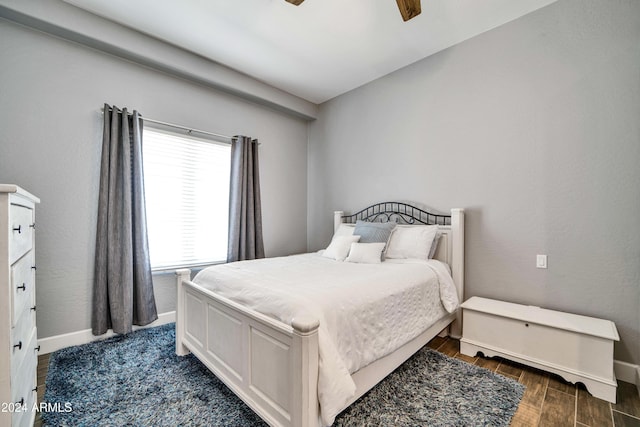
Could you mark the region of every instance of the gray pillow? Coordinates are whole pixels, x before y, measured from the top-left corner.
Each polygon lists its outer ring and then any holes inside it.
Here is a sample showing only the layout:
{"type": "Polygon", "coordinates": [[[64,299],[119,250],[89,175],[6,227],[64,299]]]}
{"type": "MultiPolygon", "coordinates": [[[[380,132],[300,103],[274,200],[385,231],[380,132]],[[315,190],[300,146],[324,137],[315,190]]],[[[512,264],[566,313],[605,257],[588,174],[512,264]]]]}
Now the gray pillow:
{"type": "Polygon", "coordinates": [[[358,219],[353,234],[361,236],[359,242],[362,243],[383,243],[387,244],[392,232],[397,225],[394,223],[384,223],[366,222],[358,219]]]}

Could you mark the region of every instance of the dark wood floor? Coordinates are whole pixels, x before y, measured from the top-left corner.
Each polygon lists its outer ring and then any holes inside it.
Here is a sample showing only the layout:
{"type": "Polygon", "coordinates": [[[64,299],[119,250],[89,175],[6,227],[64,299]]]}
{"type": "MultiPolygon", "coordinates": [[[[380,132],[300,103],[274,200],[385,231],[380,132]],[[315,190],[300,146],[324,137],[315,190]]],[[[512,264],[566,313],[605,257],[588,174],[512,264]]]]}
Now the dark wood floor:
{"type": "MultiPolygon", "coordinates": [[[[569,426],[580,427],[624,427],[640,427],[640,397],[634,384],[618,381],[617,403],[613,404],[593,397],[581,386],[576,386],[566,382],[557,376],[503,360],[477,357],[472,358],[459,353],[459,340],[436,337],[428,345],[432,348],[445,354],[488,369],[518,381],[526,386],[525,393],[511,424],[516,427],[524,426],[557,427],[569,426]]],[[[45,382],[49,361],[49,354],[39,356],[38,367],[38,402],[42,401],[45,388],[45,382]]],[[[34,426],[39,427],[43,425],[38,412],[34,426]]]]}

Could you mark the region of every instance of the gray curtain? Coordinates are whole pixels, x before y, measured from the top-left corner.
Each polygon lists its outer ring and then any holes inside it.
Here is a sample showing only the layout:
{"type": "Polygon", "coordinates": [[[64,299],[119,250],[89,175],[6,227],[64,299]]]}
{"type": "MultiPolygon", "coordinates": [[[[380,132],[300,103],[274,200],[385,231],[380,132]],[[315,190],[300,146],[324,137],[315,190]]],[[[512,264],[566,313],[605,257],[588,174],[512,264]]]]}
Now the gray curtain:
{"type": "Polygon", "coordinates": [[[101,335],[111,328],[117,333],[126,333],[132,331],[132,325],[146,325],[157,319],[148,247],[142,160],[142,119],[136,110],[130,115],[126,109],[120,110],[105,104],[102,155],[100,176],[93,298],[92,329],[94,335],[101,335]]]}
{"type": "Polygon", "coordinates": [[[258,146],[257,140],[242,136],[232,137],[231,156],[231,167],[229,217],[228,251],[227,262],[264,258],[264,248],[262,232],[261,200],[260,196],[258,146]]]}

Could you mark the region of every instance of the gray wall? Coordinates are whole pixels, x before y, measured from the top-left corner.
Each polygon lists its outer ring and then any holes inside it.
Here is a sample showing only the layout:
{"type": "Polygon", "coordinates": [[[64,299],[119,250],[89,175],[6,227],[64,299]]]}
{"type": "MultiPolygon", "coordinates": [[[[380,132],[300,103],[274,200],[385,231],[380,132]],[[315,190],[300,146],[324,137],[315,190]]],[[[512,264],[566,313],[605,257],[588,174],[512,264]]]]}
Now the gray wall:
{"type": "Polygon", "coordinates": [[[398,71],[321,105],[318,120],[309,126],[308,242],[310,251],[326,246],[332,234],[331,211],[338,209],[354,211],[373,202],[393,199],[417,201],[443,211],[455,207],[466,208],[466,297],[479,295],[615,320],[622,339],[615,347],[616,359],[640,364],[640,231],[640,1],[561,0],[549,6],[398,71]],[[548,270],[535,269],[536,254],[548,254],[548,270]]]}
{"type": "MultiPolygon", "coordinates": [[[[307,126],[306,122],[211,89],[199,86],[69,42],[64,41],[0,20],[0,165],[0,182],[18,184],[42,199],[37,211],[37,326],[41,338],[90,328],[91,294],[102,120],[99,110],[104,102],[137,109],[148,117],[227,135],[244,134],[260,139],[265,249],[268,256],[303,252],[306,248],[306,192],[307,126]]],[[[158,275],[154,280],[159,313],[175,309],[173,275],[158,275]]]]}

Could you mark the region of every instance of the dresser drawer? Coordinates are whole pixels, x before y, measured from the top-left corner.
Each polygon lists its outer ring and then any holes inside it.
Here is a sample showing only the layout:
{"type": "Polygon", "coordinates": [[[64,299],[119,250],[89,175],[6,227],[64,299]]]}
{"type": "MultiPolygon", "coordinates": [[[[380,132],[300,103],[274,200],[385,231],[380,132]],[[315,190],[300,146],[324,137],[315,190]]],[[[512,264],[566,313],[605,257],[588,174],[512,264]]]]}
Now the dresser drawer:
{"type": "Polygon", "coordinates": [[[11,330],[11,366],[14,367],[19,366],[26,356],[30,352],[28,343],[35,328],[35,313],[30,310],[26,310],[18,320],[16,327],[11,330]]]}
{"type": "Polygon", "coordinates": [[[32,426],[35,414],[32,410],[37,398],[37,353],[35,349],[37,341],[35,328],[29,343],[30,350],[20,366],[12,370],[12,402],[21,402],[24,406],[22,411],[15,412],[12,417],[12,426],[21,427],[32,426]]]}
{"type": "Polygon", "coordinates": [[[37,398],[37,391],[30,391],[25,399],[24,410],[20,412],[16,412],[12,414],[12,427],[31,427],[34,425],[34,421],[37,411],[33,411],[37,398]]]}
{"type": "Polygon", "coordinates": [[[18,403],[23,397],[26,401],[30,391],[36,388],[37,354],[37,335],[35,327],[22,348],[25,350],[22,360],[15,364],[12,364],[11,373],[12,397],[13,401],[18,403]]]}
{"type": "Polygon", "coordinates": [[[33,210],[29,208],[20,205],[10,204],[10,216],[9,223],[10,227],[9,234],[9,262],[12,264],[33,247],[33,210]]]}
{"type": "Polygon", "coordinates": [[[25,310],[30,310],[33,305],[35,289],[35,275],[33,269],[33,252],[30,251],[17,261],[11,268],[12,307],[11,316],[12,327],[15,327],[16,323],[25,310]]]}

